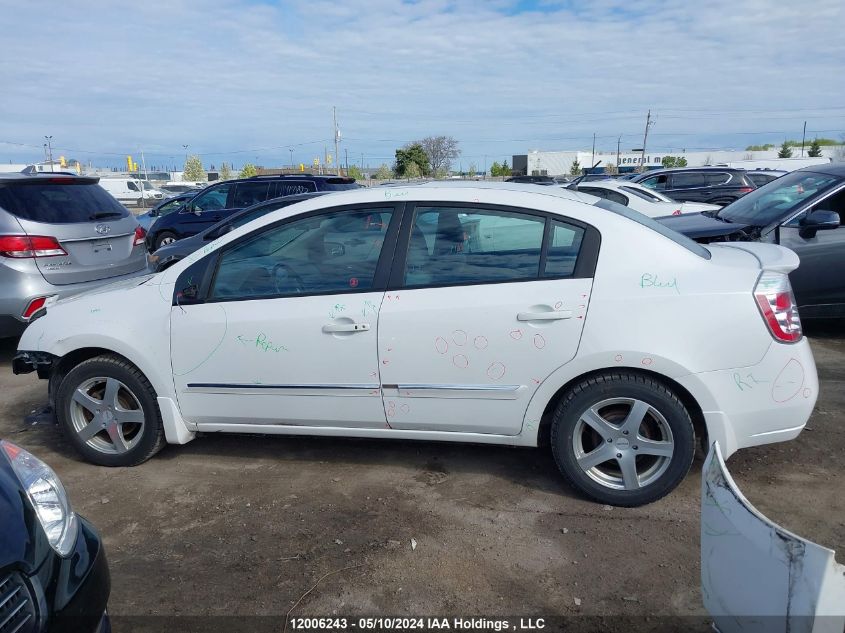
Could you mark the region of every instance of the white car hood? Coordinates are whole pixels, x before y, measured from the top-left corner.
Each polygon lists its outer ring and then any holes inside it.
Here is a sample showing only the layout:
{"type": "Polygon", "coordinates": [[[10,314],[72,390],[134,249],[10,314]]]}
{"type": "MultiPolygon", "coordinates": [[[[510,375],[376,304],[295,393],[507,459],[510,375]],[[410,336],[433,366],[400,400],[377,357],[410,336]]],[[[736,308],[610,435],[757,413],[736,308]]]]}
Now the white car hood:
{"type": "Polygon", "coordinates": [[[696,213],[708,211],[717,211],[721,209],[721,206],[717,205],[693,202],[683,202],[681,205],[681,213],[696,213]]]}

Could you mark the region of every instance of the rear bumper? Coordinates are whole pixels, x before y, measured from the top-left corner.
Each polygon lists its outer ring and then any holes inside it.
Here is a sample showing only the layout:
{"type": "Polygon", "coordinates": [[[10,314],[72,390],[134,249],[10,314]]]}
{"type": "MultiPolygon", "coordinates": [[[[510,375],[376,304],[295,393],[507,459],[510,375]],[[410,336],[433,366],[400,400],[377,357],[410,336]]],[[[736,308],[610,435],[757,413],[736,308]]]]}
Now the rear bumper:
{"type": "Polygon", "coordinates": [[[800,342],[790,345],[773,342],[760,362],[755,365],[689,375],[678,381],[691,392],[702,408],[711,444],[718,441],[726,458],[738,449],[794,439],[800,434],[809,419],[818,396],[819,387],[815,364],[809,343],[805,337],[800,342]]]}
{"type": "MultiPolygon", "coordinates": [[[[54,296],[60,299],[82,293],[108,284],[148,273],[145,263],[139,269],[128,274],[75,284],[55,285],[48,283],[37,270],[26,272],[18,270],[11,274],[0,275],[0,325],[0,338],[19,336],[28,325],[28,321],[23,319],[22,314],[31,301],[36,298],[54,296]]],[[[12,272],[7,268],[7,274],[12,272]]]]}

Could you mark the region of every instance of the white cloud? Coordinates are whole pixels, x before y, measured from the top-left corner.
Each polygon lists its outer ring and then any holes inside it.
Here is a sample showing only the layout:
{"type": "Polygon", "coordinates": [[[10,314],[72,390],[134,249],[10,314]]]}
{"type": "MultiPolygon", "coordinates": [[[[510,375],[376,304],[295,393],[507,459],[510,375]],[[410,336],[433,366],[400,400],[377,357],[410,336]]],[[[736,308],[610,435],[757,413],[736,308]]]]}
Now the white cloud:
{"type": "MultiPolygon", "coordinates": [[[[4,10],[4,53],[0,58],[3,99],[0,139],[39,146],[44,133],[79,159],[91,156],[77,150],[115,153],[114,162],[143,146],[152,160],[180,162],[185,142],[212,161],[287,163],[287,144],[316,143],[296,146],[296,159],[307,161],[331,142],[331,106],[338,106],[345,147],[356,161],[385,162],[401,142],[429,134],[452,134],[462,142],[466,162],[505,157],[531,147],[558,148],[585,147],[595,131],[601,147],[615,147],[616,134],[629,134],[622,143],[636,146],[648,107],[659,113],[652,142],[664,146],[744,145],[769,138],[736,133],[764,130],[798,136],[805,117],[811,130],[842,130],[845,89],[841,77],[845,48],[840,32],[845,16],[842,0],[817,0],[811,4],[755,0],[739,3],[717,0],[706,3],[623,0],[578,3],[535,1],[536,10],[519,10],[523,3],[442,0],[345,2],[257,2],[245,0],[151,0],[134,6],[84,0],[39,10],[4,10]],[[271,152],[217,153],[280,146],[271,152]]],[[[0,144],[0,158],[38,157],[39,151],[0,144]]]]}

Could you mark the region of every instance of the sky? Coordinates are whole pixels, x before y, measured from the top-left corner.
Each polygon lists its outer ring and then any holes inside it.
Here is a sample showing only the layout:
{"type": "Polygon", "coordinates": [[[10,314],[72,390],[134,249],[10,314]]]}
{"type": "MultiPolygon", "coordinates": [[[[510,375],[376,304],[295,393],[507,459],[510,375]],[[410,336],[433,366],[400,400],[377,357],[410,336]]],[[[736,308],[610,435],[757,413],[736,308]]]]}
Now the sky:
{"type": "Polygon", "coordinates": [[[648,148],[665,153],[709,149],[744,149],[746,145],[800,138],[805,120],[809,136],[845,137],[845,37],[845,4],[840,0],[710,0],[706,2],[650,0],[295,0],[145,0],[133,3],[69,0],[37,4],[0,0],[4,48],[0,60],[0,161],[17,163],[43,159],[45,136],[50,135],[55,154],[103,166],[124,165],[127,153],[151,167],[181,166],[187,153],[200,155],[206,167],[223,162],[272,166],[307,163],[333,149],[332,107],[337,107],[341,159],[370,166],[393,162],[395,148],[427,135],[448,135],[458,139],[462,153],[454,167],[484,166],[531,150],[590,150],[595,133],[597,150],[628,150],[641,147],[647,111],[657,118],[649,133],[648,148]]]}

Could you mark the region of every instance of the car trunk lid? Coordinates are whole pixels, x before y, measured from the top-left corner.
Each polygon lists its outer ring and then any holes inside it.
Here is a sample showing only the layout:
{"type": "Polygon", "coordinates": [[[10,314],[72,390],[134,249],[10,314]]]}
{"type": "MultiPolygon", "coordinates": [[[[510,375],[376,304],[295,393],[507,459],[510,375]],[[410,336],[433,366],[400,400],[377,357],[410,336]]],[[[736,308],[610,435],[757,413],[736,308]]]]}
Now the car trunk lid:
{"type": "Polygon", "coordinates": [[[755,242],[724,242],[717,245],[708,245],[707,248],[712,252],[719,248],[728,248],[737,249],[748,253],[755,257],[759,263],[761,270],[777,272],[786,274],[798,268],[800,261],[798,255],[793,251],[779,245],[755,242]]]}

